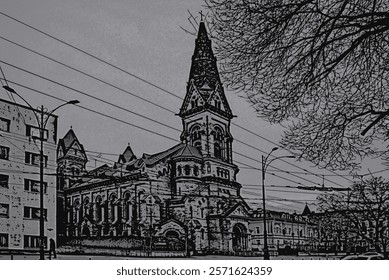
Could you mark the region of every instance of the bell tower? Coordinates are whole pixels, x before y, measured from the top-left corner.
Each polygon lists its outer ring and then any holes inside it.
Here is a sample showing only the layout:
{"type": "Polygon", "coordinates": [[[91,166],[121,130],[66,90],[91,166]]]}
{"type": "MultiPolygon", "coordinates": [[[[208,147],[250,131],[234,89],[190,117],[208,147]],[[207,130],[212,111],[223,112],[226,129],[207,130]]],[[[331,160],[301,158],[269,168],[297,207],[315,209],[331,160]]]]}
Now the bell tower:
{"type": "Polygon", "coordinates": [[[187,84],[186,95],[180,110],[179,115],[182,119],[183,129],[181,136],[181,141],[190,145],[197,147],[204,158],[214,159],[221,162],[232,164],[232,146],[233,138],[230,132],[230,122],[233,116],[223,89],[216,63],[216,59],[212,50],[211,41],[208,37],[204,22],[200,22],[197,38],[195,44],[195,48],[190,69],[189,80],[187,84]]]}

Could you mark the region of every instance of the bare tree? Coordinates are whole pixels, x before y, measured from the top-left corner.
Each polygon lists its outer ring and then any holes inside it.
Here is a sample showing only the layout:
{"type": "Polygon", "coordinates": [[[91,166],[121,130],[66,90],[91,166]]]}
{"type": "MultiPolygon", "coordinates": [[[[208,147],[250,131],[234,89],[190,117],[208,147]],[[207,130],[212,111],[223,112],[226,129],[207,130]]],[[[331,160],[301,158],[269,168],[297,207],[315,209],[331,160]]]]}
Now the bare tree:
{"type": "Polygon", "coordinates": [[[388,53],[389,49],[389,2],[383,0],[206,0],[209,11],[208,18],[213,31],[212,35],[216,46],[215,51],[221,63],[221,73],[227,86],[232,89],[244,90],[248,98],[260,116],[273,123],[285,123],[287,129],[281,143],[288,148],[299,152],[301,156],[319,165],[335,169],[348,169],[357,168],[361,159],[373,155],[388,156],[388,151],[379,151],[389,138],[389,93],[388,53]]]}
{"type": "Polygon", "coordinates": [[[389,243],[389,182],[380,177],[373,177],[373,178],[354,183],[350,190],[347,193],[341,192],[330,194],[324,194],[318,197],[320,204],[319,211],[335,214],[343,219],[343,224],[347,224],[348,228],[348,233],[358,237],[374,247],[378,252],[382,252],[386,255],[389,243]]]}

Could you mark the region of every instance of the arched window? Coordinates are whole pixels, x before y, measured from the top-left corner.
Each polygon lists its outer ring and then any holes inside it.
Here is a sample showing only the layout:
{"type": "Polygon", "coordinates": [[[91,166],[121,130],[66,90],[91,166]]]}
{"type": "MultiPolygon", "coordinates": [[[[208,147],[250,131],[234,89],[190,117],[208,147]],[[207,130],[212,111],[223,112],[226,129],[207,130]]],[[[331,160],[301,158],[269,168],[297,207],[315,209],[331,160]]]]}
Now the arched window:
{"type": "Polygon", "coordinates": [[[90,202],[88,197],[87,196],[84,200],[83,204],[84,208],[84,214],[88,219],[92,218],[90,216],[90,202]]]}
{"type": "Polygon", "coordinates": [[[177,175],[180,176],[182,175],[182,169],[180,165],[177,167],[177,175]]]}
{"type": "Polygon", "coordinates": [[[197,96],[193,96],[193,98],[191,100],[191,109],[193,109],[197,107],[198,105],[198,100],[197,96]]]}
{"type": "Polygon", "coordinates": [[[130,202],[130,197],[131,197],[130,193],[125,193],[124,196],[123,200],[124,212],[124,217],[123,217],[125,221],[129,221],[131,220],[132,212],[132,204],[130,202]]]}
{"type": "Polygon", "coordinates": [[[202,149],[201,140],[201,130],[199,126],[196,126],[192,128],[191,132],[191,136],[192,146],[196,147],[199,150],[200,154],[202,149]]]}
{"type": "Polygon", "coordinates": [[[214,155],[216,158],[220,158],[220,159],[222,158],[222,154],[220,144],[216,142],[214,144],[214,155]]]}
{"type": "Polygon", "coordinates": [[[80,206],[80,201],[78,198],[74,203],[74,215],[73,219],[74,223],[78,223],[80,220],[80,210],[81,204],[80,206]]]}
{"type": "Polygon", "coordinates": [[[102,213],[103,209],[101,203],[102,203],[102,199],[101,196],[99,196],[96,198],[95,205],[95,211],[94,218],[96,222],[98,222],[102,220],[103,218],[103,211],[102,213]]]}
{"type": "Polygon", "coordinates": [[[116,195],[114,194],[112,195],[111,195],[110,199],[110,203],[109,208],[110,206],[110,214],[111,222],[114,222],[116,218],[116,216],[115,209],[116,211],[115,203],[114,203],[117,199],[116,195]]]}
{"type": "Polygon", "coordinates": [[[220,127],[216,127],[214,131],[214,155],[216,158],[223,159],[223,148],[224,134],[221,128],[220,127]]]}
{"type": "Polygon", "coordinates": [[[189,176],[190,174],[190,166],[189,165],[185,165],[184,170],[186,176],[189,176]]]}
{"type": "Polygon", "coordinates": [[[194,175],[197,176],[199,175],[199,170],[198,166],[194,166],[194,175]]]}
{"type": "Polygon", "coordinates": [[[214,101],[214,106],[218,109],[220,110],[221,108],[221,102],[219,97],[217,96],[215,96],[214,101]]]}

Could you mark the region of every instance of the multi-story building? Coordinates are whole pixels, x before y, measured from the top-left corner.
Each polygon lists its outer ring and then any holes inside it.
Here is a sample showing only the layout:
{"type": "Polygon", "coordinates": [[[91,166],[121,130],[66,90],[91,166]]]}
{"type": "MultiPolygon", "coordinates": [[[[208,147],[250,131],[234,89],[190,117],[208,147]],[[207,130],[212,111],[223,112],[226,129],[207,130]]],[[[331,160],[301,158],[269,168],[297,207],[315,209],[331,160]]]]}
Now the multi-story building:
{"type": "Polygon", "coordinates": [[[250,217],[250,209],[240,195],[241,186],[235,178],[239,170],[233,161],[232,154],[233,138],[230,131],[230,125],[233,115],[224,92],[211,46],[204,23],[200,22],[185,97],[179,113],[183,125],[181,137],[177,145],[156,154],[143,154],[142,158],[137,158],[129,146],[113,166],[105,165],[89,172],[84,169],[87,159],[84,152],[73,131],[69,131],[58,147],[58,172],[63,174],[62,184],[59,188],[64,202],[63,213],[63,234],[69,238],[83,236],[93,238],[114,236],[125,237],[128,246],[132,246],[127,241],[131,239],[145,239],[151,247],[165,246],[179,248],[188,247],[195,252],[244,252],[251,251],[251,243],[249,227],[250,217]]]}
{"type": "MultiPolygon", "coordinates": [[[[26,106],[0,99],[0,247],[12,249],[30,249],[39,248],[40,192],[40,166],[40,145],[39,130],[36,116],[40,114],[39,110],[34,110],[26,106]]],[[[44,219],[44,234],[47,246],[47,239],[56,237],[56,187],[55,182],[57,129],[57,116],[44,114],[45,120],[48,116],[46,128],[44,132],[44,219]]]]}
{"type": "MultiPolygon", "coordinates": [[[[270,210],[266,211],[268,245],[270,252],[281,252],[290,253],[300,251],[316,251],[319,244],[319,236],[317,224],[312,220],[310,218],[308,206],[306,206],[302,214],[295,213],[291,214],[290,213],[270,210]]],[[[263,210],[258,210],[253,212],[252,216],[253,218],[250,227],[252,234],[252,246],[254,251],[262,251],[264,243],[263,220],[263,210]]]]}

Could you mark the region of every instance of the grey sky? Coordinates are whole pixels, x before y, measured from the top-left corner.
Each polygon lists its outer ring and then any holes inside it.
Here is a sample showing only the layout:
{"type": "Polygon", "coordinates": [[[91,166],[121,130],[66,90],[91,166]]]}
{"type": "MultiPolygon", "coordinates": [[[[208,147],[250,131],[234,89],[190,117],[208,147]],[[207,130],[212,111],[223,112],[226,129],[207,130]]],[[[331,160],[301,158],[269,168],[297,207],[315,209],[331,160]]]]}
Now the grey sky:
{"type": "MultiPolygon", "coordinates": [[[[179,26],[194,31],[188,20],[188,9],[196,15],[202,8],[203,1],[175,0],[154,1],[110,0],[36,0],[32,1],[12,0],[1,0],[0,11],[16,18],[114,64],[183,98],[189,73],[191,58],[194,48],[194,37],[184,32],[179,26]]],[[[16,42],[97,77],[176,112],[181,107],[181,100],[93,59],[7,18],[0,15],[0,36],[16,42]]],[[[155,153],[173,146],[176,142],[149,133],[76,107],[68,106],[57,112],[59,116],[58,137],[63,137],[71,125],[86,150],[120,154],[129,142],[137,156],[147,153],[155,153]]],[[[181,130],[181,121],[179,117],[47,60],[0,39],[0,59],[12,64],[154,119],[181,130]]],[[[134,115],[24,73],[9,66],[1,64],[8,79],[67,100],[74,99],[80,100],[82,105],[105,114],[168,136],[178,140],[179,132],[148,121],[134,115]]],[[[261,121],[246,101],[239,97],[239,93],[225,91],[234,114],[238,116],[234,122],[277,143],[282,133],[281,127],[261,121]]],[[[268,204],[276,208],[301,211],[305,204],[304,200],[310,203],[314,196],[304,193],[295,193],[298,189],[290,188],[269,188],[267,193],[270,199],[268,204]],[[289,201],[279,201],[278,197],[294,200],[302,200],[297,203],[289,201]]],[[[250,186],[260,183],[260,172],[242,167],[238,179],[244,186],[243,196],[250,197],[260,192],[260,187],[250,186]]],[[[270,151],[274,145],[232,126],[232,133],[234,138],[266,151],[270,151]]],[[[55,100],[16,86],[12,86],[34,106],[44,105],[50,109],[61,103],[55,100]]],[[[314,173],[332,175],[324,177],[346,187],[351,183],[325,170],[320,170],[305,162],[297,163],[290,159],[287,160],[314,173]]],[[[235,141],[233,147],[235,151],[260,160],[261,153],[235,141]]],[[[267,177],[268,184],[297,186],[297,184],[273,176],[269,173],[267,177]]],[[[276,172],[279,175],[310,187],[313,183],[294,177],[289,174],[276,172]]],[[[297,168],[278,161],[273,165],[287,171],[305,172],[297,168]]],[[[234,154],[234,159],[260,168],[260,163],[234,154]]],[[[295,174],[319,184],[323,182],[319,176],[295,174]]],[[[372,172],[386,168],[378,162],[368,164],[372,172]]],[[[104,159],[116,160],[117,156],[102,155],[104,159]]],[[[280,155],[288,155],[287,151],[279,150],[273,154],[280,155]]],[[[95,162],[90,155],[90,162],[88,168],[94,168],[95,162]]],[[[9,99],[3,89],[0,93],[0,98],[9,99]]],[[[252,202],[260,203],[258,194],[252,202]]],[[[327,181],[325,185],[335,185],[327,181]]],[[[366,168],[360,173],[367,173],[366,168]]],[[[256,207],[261,205],[251,204],[256,207]]]]}

